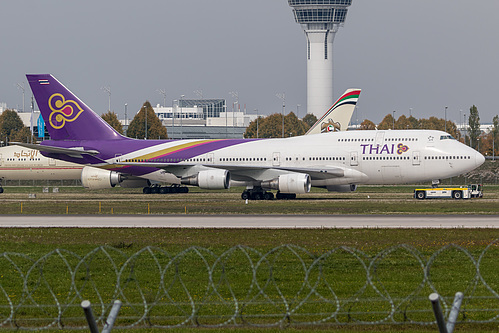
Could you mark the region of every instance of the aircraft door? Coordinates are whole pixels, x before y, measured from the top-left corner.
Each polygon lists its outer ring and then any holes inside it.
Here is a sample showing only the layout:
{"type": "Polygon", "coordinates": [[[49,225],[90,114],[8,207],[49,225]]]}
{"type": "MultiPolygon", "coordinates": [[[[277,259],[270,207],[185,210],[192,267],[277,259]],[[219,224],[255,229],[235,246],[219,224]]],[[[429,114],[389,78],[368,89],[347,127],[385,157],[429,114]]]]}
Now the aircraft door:
{"type": "Polygon", "coordinates": [[[208,153],[207,156],[207,163],[210,164],[214,164],[214,153],[208,153]]]}
{"type": "Polygon", "coordinates": [[[49,158],[49,166],[55,166],[56,164],[56,160],[52,158],[49,158]]]}
{"type": "Polygon", "coordinates": [[[413,163],[411,163],[415,166],[419,166],[421,164],[420,157],[420,152],[413,152],[413,163]]]}
{"type": "Polygon", "coordinates": [[[376,133],[375,144],[379,147],[383,145],[384,135],[384,131],[377,131],[376,133]]]}
{"type": "Polygon", "coordinates": [[[272,165],[275,166],[280,166],[280,153],[278,152],[274,152],[273,154],[273,158],[272,165]]]}
{"type": "Polygon", "coordinates": [[[350,165],[353,166],[358,166],[359,162],[358,161],[358,152],[351,152],[350,155],[350,165]]]}

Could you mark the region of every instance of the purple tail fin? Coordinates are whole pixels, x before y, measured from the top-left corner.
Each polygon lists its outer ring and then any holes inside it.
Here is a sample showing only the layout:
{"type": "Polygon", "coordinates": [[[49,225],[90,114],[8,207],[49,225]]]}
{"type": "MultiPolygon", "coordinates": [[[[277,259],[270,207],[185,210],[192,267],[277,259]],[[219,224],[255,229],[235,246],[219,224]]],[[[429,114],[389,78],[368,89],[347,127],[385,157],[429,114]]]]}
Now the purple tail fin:
{"type": "Polygon", "coordinates": [[[98,115],[94,112],[69,90],[50,74],[39,74],[35,75],[27,74],[27,78],[40,110],[52,140],[110,140],[124,138],[110,126],[98,115]]]}

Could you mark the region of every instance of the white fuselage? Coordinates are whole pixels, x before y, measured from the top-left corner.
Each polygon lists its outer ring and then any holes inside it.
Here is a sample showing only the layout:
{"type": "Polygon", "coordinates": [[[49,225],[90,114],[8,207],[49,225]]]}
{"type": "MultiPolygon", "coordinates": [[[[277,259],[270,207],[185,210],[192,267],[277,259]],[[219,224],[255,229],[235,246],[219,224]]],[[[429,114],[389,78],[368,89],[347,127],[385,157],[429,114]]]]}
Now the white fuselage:
{"type": "Polygon", "coordinates": [[[484,158],[480,153],[450,137],[446,132],[425,130],[405,130],[403,131],[359,131],[337,132],[282,139],[273,139],[250,141],[241,144],[219,149],[181,161],[171,160],[167,157],[157,160],[143,160],[144,156],[150,155],[157,151],[170,149],[194,142],[196,140],[187,140],[173,141],[144,149],[120,156],[114,163],[121,161],[131,162],[135,165],[153,166],[158,163],[158,168],[162,168],[180,178],[191,176],[193,173],[212,168],[230,170],[232,185],[258,185],[259,181],[269,180],[283,174],[293,172],[311,174],[312,186],[327,186],[351,184],[399,184],[449,178],[468,172],[484,163],[484,158]],[[133,163],[135,158],[140,163],[133,163]]]}
{"type": "Polygon", "coordinates": [[[39,151],[18,146],[0,147],[0,180],[67,180],[80,179],[82,167],[81,165],[45,157],[39,151]]]}

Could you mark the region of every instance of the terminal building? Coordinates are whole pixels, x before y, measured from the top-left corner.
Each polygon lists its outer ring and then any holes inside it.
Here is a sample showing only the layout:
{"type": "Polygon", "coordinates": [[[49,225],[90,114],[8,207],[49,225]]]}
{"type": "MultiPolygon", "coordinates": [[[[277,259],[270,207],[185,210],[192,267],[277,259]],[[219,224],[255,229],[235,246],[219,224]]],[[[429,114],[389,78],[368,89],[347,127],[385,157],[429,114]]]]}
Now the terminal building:
{"type": "MultiPolygon", "coordinates": [[[[225,99],[187,99],[179,101],[174,101],[173,106],[167,107],[158,105],[152,108],[156,114],[166,128],[169,138],[174,139],[239,139],[243,138],[245,132],[250,122],[256,119],[256,115],[248,115],[243,111],[228,111],[225,99]]],[[[18,114],[26,127],[33,128],[34,137],[39,137],[38,132],[41,120],[40,115],[40,111],[26,112],[20,112],[14,109],[18,114]]],[[[121,121],[125,131],[131,120],[127,118],[121,121]]],[[[5,103],[0,103],[0,114],[9,107],[5,103]]],[[[44,127],[45,138],[48,138],[48,133],[44,127]]]]}
{"type": "MultiPolygon", "coordinates": [[[[174,101],[172,106],[159,106],[153,107],[155,113],[166,128],[169,138],[174,139],[239,139],[243,138],[245,131],[251,121],[256,119],[256,115],[248,115],[242,111],[227,111],[226,99],[184,99],[174,101]]],[[[122,123],[126,128],[130,120],[122,120],[122,123]]]]}

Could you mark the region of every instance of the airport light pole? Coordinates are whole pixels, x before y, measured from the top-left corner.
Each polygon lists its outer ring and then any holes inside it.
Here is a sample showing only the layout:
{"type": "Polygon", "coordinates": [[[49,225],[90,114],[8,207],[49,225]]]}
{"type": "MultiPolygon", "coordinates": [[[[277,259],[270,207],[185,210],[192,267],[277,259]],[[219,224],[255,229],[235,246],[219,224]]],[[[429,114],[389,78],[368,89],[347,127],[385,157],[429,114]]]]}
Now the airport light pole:
{"type": "Polygon", "coordinates": [[[183,139],[183,107],[183,98],[186,96],[181,94],[179,102],[180,104],[180,119],[181,131],[181,135],[180,139],[183,139]]]}
{"type": "Polygon", "coordinates": [[[495,135],[491,136],[493,137],[493,143],[492,141],[493,145],[493,161],[495,161],[495,135]]]}
{"type": "Polygon", "coordinates": [[[163,95],[163,106],[166,107],[166,89],[158,89],[157,92],[162,95],[163,95]]]}
{"type": "Polygon", "coordinates": [[[466,145],[467,128],[466,123],[466,113],[463,114],[464,120],[464,126],[465,136],[464,141],[466,142],[464,142],[466,145]]]}
{"type": "Polygon", "coordinates": [[[444,131],[447,132],[446,128],[447,118],[447,112],[448,106],[445,106],[445,120],[444,127],[444,131]]]}
{"type": "Polygon", "coordinates": [[[254,109],[255,112],[257,117],[256,121],[257,125],[257,138],[259,138],[259,122],[258,109],[254,109]]]}
{"type": "Polygon", "coordinates": [[[282,138],[284,138],[284,125],[285,107],[285,93],[280,93],[276,94],[276,97],[282,100],[282,134],[282,138]]]}
{"type": "Polygon", "coordinates": [[[111,111],[111,88],[109,87],[102,87],[101,89],[107,93],[108,93],[108,103],[109,107],[108,111],[111,111]]]}
{"type": "Polygon", "coordinates": [[[235,109],[235,105],[237,104],[239,108],[239,100],[238,91],[232,91],[228,93],[237,100],[233,103],[233,105],[232,112],[233,110],[232,119],[232,134],[234,137],[235,132],[234,131],[234,127],[235,109]]]}
{"type": "Polygon", "coordinates": [[[459,127],[463,128],[462,127],[462,109],[460,109],[459,122],[459,127]]]}
{"type": "Polygon", "coordinates": [[[173,134],[175,130],[175,122],[174,124],[175,116],[175,110],[176,106],[175,104],[176,102],[178,107],[178,100],[173,100],[172,103],[172,140],[173,138],[173,134]]]}
{"type": "Polygon", "coordinates": [[[145,105],[142,107],[144,108],[145,116],[145,138],[143,139],[147,140],[147,109],[145,105]]]}
{"type": "Polygon", "coordinates": [[[125,117],[125,128],[124,133],[126,137],[127,130],[128,128],[127,119],[127,105],[129,104],[125,103],[124,105],[125,117]]]}
{"type": "Polygon", "coordinates": [[[297,114],[296,115],[299,120],[299,109],[301,106],[301,104],[297,104],[297,114]]]}
{"type": "Polygon", "coordinates": [[[34,108],[34,97],[32,94],[31,99],[31,108],[30,125],[30,132],[31,134],[30,143],[33,143],[33,139],[34,133],[33,134],[34,128],[33,124],[34,108]]]}
{"type": "Polygon", "coordinates": [[[17,83],[16,85],[18,89],[20,89],[22,91],[23,99],[23,108],[22,112],[26,111],[25,110],[25,92],[24,83],[17,83]]]}

